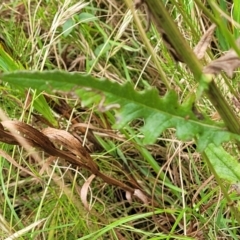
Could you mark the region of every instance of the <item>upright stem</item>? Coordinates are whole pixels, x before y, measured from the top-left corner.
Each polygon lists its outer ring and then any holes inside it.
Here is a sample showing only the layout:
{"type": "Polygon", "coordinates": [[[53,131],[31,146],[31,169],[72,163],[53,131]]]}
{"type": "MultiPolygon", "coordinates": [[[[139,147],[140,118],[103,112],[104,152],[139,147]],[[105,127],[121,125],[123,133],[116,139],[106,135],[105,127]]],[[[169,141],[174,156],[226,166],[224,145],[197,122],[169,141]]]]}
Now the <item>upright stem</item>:
{"type": "MultiPolygon", "coordinates": [[[[198,83],[204,76],[202,72],[202,67],[192,50],[187,43],[179,31],[177,27],[172,19],[168,13],[161,0],[145,0],[148,7],[152,17],[155,24],[159,25],[166,34],[169,40],[174,47],[177,52],[182,58],[193,74],[198,83]]],[[[225,123],[226,127],[233,133],[240,134],[240,123],[237,117],[223,96],[221,92],[213,81],[209,84],[209,88],[206,92],[207,96],[222,118],[225,123]]]]}

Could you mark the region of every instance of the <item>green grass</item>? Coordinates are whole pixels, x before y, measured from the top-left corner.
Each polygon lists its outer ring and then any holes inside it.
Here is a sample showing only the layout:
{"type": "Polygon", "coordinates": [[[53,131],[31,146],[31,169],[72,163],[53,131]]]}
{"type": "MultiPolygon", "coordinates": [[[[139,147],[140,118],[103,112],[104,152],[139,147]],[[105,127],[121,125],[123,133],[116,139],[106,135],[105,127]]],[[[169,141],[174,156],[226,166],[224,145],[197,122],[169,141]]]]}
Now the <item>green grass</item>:
{"type": "MultiPolygon", "coordinates": [[[[1,80],[9,80],[1,82],[1,120],[19,120],[41,131],[49,127],[63,130],[62,135],[53,135],[55,147],[63,152],[71,154],[74,146],[70,140],[72,148],[65,144],[69,140],[66,131],[79,139],[84,148],[103,174],[119,181],[118,187],[98,176],[93,177],[93,172],[86,167],[79,167],[72,165],[65,159],[50,155],[44,148],[30,147],[23,142],[19,146],[1,142],[0,153],[0,239],[163,239],[239,239],[239,194],[230,187],[239,177],[238,159],[239,154],[238,145],[232,139],[224,142],[222,138],[230,132],[235,133],[234,138],[238,140],[238,132],[229,127],[232,120],[233,124],[239,122],[238,114],[239,110],[233,99],[238,96],[238,72],[231,81],[224,75],[214,78],[216,91],[220,91],[222,99],[232,108],[226,114],[226,109],[218,109],[219,105],[214,102],[211,93],[203,94],[204,83],[197,78],[201,64],[205,66],[213,56],[229,49],[239,30],[220,15],[218,8],[209,0],[204,7],[200,2],[180,4],[176,1],[164,1],[166,8],[190,47],[193,48],[210,24],[210,19],[218,24],[213,42],[201,63],[192,55],[185,56],[187,64],[175,63],[164,45],[154,24],[146,33],[140,22],[146,22],[145,8],[131,13],[132,1],[112,1],[108,0],[94,1],[21,1],[15,0],[4,3],[0,8],[0,27],[5,30],[1,32],[0,58],[1,80]],[[153,136],[160,118],[155,119],[145,115],[151,106],[153,116],[167,102],[166,113],[177,101],[181,110],[191,113],[187,118],[183,113],[181,117],[191,120],[196,116],[188,109],[196,98],[196,107],[203,113],[206,119],[202,121],[194,119],[196,123],[209,130],[213,127],[225,132],[224,136],[214,135],[210,139],[218,139],[222,147],[215,146],[201,138],[201,132],[189,140],[184,138],[186,132],[179,134],[176,130],[184,125],[163,130],[159,136],[153,136]],[[127,192],[120,185],[124,184],[133,189],[140,189],[149,200],[148,204],[143,204],[143,198],[127,192]],[[131,96],[135,97],[134,107],[142,105],[143,114],[130,117],[134,108],[126,108],[131,101],[131,96]],[[77,72],[90,75],[89,81],[83,77],[48,70],[62,70],[66,72],[77,72]],[[32,74],[21,72],[11,73],[16,70],[43,71],[45,75],[39,72],[32,74]],[[197,148],[204,140],[207,145],[201,148],[206,152],[198,152],[197,148]],[[175,92],[176,100],[166,95],[170,91],[175,92]],[[98,79],[111,79],[111,83],[104,81],[99,85],[98,79]],[[96,90],[88,91],[82,87],[90,86],[96,90]],[[116,115],[117,109],[117,105],[121,105],[120,115],[116,115]],[[151,91],[145,92],[153,86],[158,93],[151,91]],[[236,118],[228,120],[233,111],[236,118]],[[124,116],[128,121],[124,122],[119,116],[124,116]],[[156,103],[158,95],[164,97],[156,103]],[[109,111],[101,111],[106,107],[110,107],[109,111]],[[138,96],[149,97],[143,100],[138,96]],[[146,138],[150,139],[149,143],[145,142],[146,138]],[[139,95],[143,89],[145,94],[139,95]],[[194,98],[197,90],[198,97],[194,98]]],[[[239,23],[239,12],[234,8],[231,16],[231,5],[226,6],[225,1],[219,1],[220,9],[239,23]]],[[[26,138],[27,134],[19,130],[19,134],[26,138]]],[[[11,134],[17,129],[7,131],[11,134]]],[[[178,39],[179,45],[183,39],[178,39]]]]}

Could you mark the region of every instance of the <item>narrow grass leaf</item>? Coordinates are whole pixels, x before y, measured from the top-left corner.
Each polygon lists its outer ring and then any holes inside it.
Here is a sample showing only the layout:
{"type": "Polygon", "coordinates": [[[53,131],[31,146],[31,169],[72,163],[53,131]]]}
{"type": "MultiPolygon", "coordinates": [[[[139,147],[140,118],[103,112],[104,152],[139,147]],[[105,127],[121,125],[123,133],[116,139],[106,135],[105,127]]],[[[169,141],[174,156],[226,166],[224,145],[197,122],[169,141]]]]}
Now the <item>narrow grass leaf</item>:
{"type": "Polygon", "coordinates": [[[7,153],[1,149],[0,150],[0,156],[2,156],[4,158],[13,165],[23,172],[27,173],[28,174],[34,178],[37,178],[33,173],[28,170],[26,170],[28,169],[21,166],[21,165],[16,162],[18,161],[16,161],[7,153]]]}
{"type": "Polygon", "coordinates": [[[20,230],[16,232],[4,240],[11,240],[18,239],[26,233],[42,224],[42,222],[43,222],[47,219],[45,218],[40,220],[39,220],[31,224],[23,229],[20,230]]]}
{"type": "Polygon", "coordinates": [[[157,211],[137,214],[136,214],[121,218],[109,224],[101,229],[86,236],[79,238],[79,240],[91,239],[94,240],[100,239],[101,236],[105,233],[117,227],[129,222],[139,220],[137,219],[142,219],[155,215],[163,213],[168,213],[172,214],[177,213],[177,211],[170,209],[158,209],[157,211]]]}
{"type": "MultiPolygon", "coordinates": [[[[234,0],[233,3],[234,3],[233,6],[233,16],[234,20],[238,23],[240,23],[240,10],[239,12],[240,6],[240,1],[238,0],[234,0]]],[[[234,31],[235,37],[239,37],[239,30],[236,26],[236,28],[234,28],[234,31]]]]}
{"type": "Polygon", "coordinates": [[[0,70],[4,71],[5,72],[19,70],[23,70],[24,68],[21,64],[12,58],[5,50],[3,46],[3,45],[0,44],[0,70]]]}
{"type": "Polygon", "coordinates": [[[50,107],[49,106],[45,98],[41,93],[40,95],[36,96],[38,97],[34,99],[33,104],[34,108],[46,118],[52,125],[57,126],[58,124],[58,123],[55,118],[50,107]]]}

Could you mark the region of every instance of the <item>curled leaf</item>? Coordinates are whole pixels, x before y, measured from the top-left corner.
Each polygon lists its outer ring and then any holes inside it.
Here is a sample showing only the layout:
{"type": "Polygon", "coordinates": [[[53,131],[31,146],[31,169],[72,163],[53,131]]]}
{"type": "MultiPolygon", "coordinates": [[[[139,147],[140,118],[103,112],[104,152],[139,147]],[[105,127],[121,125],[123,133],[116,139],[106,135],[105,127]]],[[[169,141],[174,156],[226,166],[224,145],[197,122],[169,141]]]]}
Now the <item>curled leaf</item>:
{"type": "Polygon", "coordinates": [[[93,174],[92,174],[83,185],[81,189],[80,195],[81,199],[82,202],[87,211],[90,211],[91,207],[90,207],[88,202],[87,199],[87,195],[90,185],[92,181],[96,176],[93,174]]]}
{"type": "Polygon", "coordinates": [[[214,25],[213,23],[209,28],[204,34],[201,38],[197,45],[195,46],[194,50],[193,50],[195,54],[198,59],[202,59],[203,58],[208,46],[209,46],[210,42],[211,42],[213,33],[216,27],[215,23],[214,25]]]}
{"type": "Polygon", "coordinates": [[[141,199],[144,204],[148,205],[148,201],[149,201],[147,196],[140,190],[139,189],[135,189],[134,194],[132,195],[139,197],[137,198],[141,199]]]}
{"type": "Polygon", "coordinates": [[[131,192],[127,191],[126,192],[126,198],[130,204],[131,202],[132,204],[132,196],[131,192]]]}
{"type": "MultiPolygon", "coordinates": [[[[0,141],[9,144],[19,145],[22,146],[26,142],[26,146],[39,148],[43,150],[51,156],[59,157],[66,160],[70,163],[81,168],[87,169],[94,175],[100,178],[107,183],[121,188],[133,194],[135,190],[135,186],[130,186],[133,184],[126,184],[99,171],[97,164],[93,160],[89,153],[85,150],[81,144],[77,142],[78,140],[74,138],[71,134],[63,130],[55,129],[51,128],[43,129],[41,132],[28,124],[18,121],[5,120],[5,121],[0,122],[0,141]],[[64,147],[64,149],[60,149],[53,143],[58,143],[64,147]]],[[[145,200],[140,196],[139,196],[140,200],[145,200]]],[[[3,152],[0,152],[2,156],[3,156],[3,152]]]]}
{"type": "MultiPolygon", "coordinates": [[[[240,59],[238,55],[235,51],[234,49],[230,49],[226,54],[219,58],[213,61],[205,67],[204,66],[203,72],[206,74],[214,74],[214,75],[218,74],[222,71],[224,71],[227,75],[228,77],[232,78],[234,70],[240,66],[240,59]]],[[[238,47],[240,47],[240,39],[239,37],[236,41],[237,48],[238,47]]]]}

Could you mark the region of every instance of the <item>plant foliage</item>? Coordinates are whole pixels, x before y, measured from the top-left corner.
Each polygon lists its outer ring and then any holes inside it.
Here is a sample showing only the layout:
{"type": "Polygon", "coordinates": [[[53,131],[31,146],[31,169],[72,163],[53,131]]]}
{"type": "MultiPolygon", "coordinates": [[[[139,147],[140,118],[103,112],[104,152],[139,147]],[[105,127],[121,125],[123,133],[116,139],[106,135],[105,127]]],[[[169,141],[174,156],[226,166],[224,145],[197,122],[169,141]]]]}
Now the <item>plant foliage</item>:
{"type": "Polygon", "coordinates": [[[220,177],[229,181],[230,182],[239,182],[240,180],[240,166],[238,161],[232,156],[228,153],[220,146],[217,147],[213,144],[209,144],[208,148],[205,151],[212,165],[214,166],[215,170],[220,177]]]}
{"type": "Polygon", "coordinates": [[[122,85],[106,80],[100,80],[88,75],[84,75],[79,73],[69,73],[60,71],[40,72],[24,72],[5,73],[1,75],[1,80],[5,81],[17,86],[24,87],[31,87],[43,91],[60,90],[69,91],[74,90],[85,103],[98,102],[100,110],[104,110],[114,108],[116,111],[116,119],[115,128],[121,129],[127,124],[134,120],[139,118],[144,119],[145,123],[141,130],[145,137],[143,141],[144,144],[153,143],[160,134],[168,128],[175,128],[177,137],[182,140],[189,140],[195,138],[199,151],[202,151],[211,143],[218,145],[233,138],[239,139],[239,136],[230,132],[223,127],[218,125],[210,120],[199,120],[192,110],[192,103],[187,103],[179,104],[176,93],[170,91],[163,97],[159,97],[157,90],[153,88],[145,91],[136,91],[133,86],[129,83],[122,85]]]}

